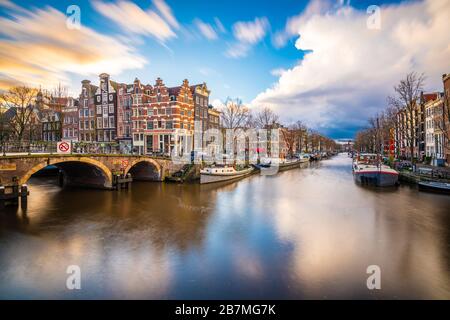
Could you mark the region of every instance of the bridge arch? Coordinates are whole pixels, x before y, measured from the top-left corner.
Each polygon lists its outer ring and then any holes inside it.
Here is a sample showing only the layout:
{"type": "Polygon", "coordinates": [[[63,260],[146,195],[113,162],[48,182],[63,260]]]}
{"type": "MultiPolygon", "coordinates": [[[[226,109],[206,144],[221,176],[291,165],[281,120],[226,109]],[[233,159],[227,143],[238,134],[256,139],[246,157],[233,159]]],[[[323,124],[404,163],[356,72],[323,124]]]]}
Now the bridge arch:
{"type": "Polygon", "coordinates": [[[126,174],[130,173],[134,180],[148,180],[161,181],[163,176],[163,169],[160,163],[153,159],[149,158],[139,158],[141,159],[136,159],[129,163],[127,167],[124,172],[126,176],[126,174]]]}
{"type": "Polygon", "coordinates": [[[93,168],[99,172],[100,172],[104,179],[104,180],[99,183],[98,187],[111,188],[112,186],[112,172],[106,165],[99,161],[91,158],[83,157],[64,157],[62,158],[51,158],[41,162],[34,166],[25,173],[19,180],[19,185],[25,184],[33,174],[50,165],[54,165],[63,169],[64,171],[64,166],[67,170],[69,164],[74,164],[78,163],[88,167],[93,168]]]}

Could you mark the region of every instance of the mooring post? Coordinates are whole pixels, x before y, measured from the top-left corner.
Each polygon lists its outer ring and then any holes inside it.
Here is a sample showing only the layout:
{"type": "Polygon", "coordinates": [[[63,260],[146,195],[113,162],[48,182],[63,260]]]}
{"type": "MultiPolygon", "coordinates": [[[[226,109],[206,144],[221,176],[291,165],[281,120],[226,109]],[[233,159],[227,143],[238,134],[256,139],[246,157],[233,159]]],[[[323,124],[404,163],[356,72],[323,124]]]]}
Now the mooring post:
{"type": "Polygon", "coordinates": [[[129,173],[126,175],[127,179],[128,180],[126,185],[127,189],[130,189],[131,185],[131,174],[129,173]]]}
{"type": "Polygon", "coordinates": [[[26,204],[28,195],[29,195],[28,188],[26,184],[23,184],[21,187],[20,194],[22,206],[25,204],[26,204]]]}
{"type": "Polygon", "coordinates": [[[26,215],[27,203],[27,198],[29,194],[28,188],[26,184],[22,185],[21,188],[20,194],[21,200],[21,207],[24,215],[26,215]]]}
{"type": "Polygon", "coordinates": [[[4,186],[0,186],[0,207],[1,209],[4,208],[5,204],[5,199],[4,201],[5,195],[5,188],[4,186]]]}

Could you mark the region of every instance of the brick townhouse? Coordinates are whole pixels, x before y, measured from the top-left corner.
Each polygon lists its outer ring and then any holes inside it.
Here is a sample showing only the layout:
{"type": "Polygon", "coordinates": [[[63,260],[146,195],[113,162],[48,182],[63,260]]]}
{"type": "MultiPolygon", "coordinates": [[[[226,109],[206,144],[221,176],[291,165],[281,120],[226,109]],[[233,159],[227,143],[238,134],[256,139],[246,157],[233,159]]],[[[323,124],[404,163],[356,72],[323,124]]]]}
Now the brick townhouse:
{"type": "Polygon", "coordinates": [[[83,80],[82,85],[81,92],[79,98],[78,113],[79,117],[78,122],[79,137],[79,141],[88,142],[93,142],[97,140],[96,133],[95,107],[94,98],[96,93],[98,89],[98,87],[94,85],[88,80],[83,80]]]}
{"type": "Polygon", "coordinates": [[[188,80],[184,80],[181,86],[168,88],[164,83],[162,79],[158,78],[153,86],[148,85],[144,86],[135,82],[134,86],[132,119],[133,123],[133,144],[140,154],[160,153],[170,155],[177,145],[177,154],[181,155],[192,149],[194,125],[194,106],[193,95],[188,80]]]}

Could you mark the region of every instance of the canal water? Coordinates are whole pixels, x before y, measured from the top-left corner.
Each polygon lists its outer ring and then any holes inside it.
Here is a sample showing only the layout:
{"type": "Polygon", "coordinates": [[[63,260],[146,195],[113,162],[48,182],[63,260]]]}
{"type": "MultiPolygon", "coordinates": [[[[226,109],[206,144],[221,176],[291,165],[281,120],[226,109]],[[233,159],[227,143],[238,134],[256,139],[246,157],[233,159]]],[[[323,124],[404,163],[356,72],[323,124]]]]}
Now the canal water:
{"type": "Polygon", "coordinates": [[[342,154],[306,168],[282,172],[274,176],[253,176],[237,182],[219,186],[182,185],[159,183],[134,183],[131,190],[118,192],[76,189],[61,189],[49,178],[33,178],[30,182],[30,196],[26,212],[12,208],[0,213],[0,299],[60,298],[65,299],[91,298],[158,299],[239,299],[243,298],[306,299],[370,299],[427,298],[450,299],[450,196],[418,192],[413,185],[389,189],[375,189],[356,185],[352,180],[351,159],[342,154]],[[67,267],[75,264],[81,269],[81,290],[67,290],[67,267]],[[381,289],[369,290],[367,286],[367,267],[380,266],[381,289]]]}

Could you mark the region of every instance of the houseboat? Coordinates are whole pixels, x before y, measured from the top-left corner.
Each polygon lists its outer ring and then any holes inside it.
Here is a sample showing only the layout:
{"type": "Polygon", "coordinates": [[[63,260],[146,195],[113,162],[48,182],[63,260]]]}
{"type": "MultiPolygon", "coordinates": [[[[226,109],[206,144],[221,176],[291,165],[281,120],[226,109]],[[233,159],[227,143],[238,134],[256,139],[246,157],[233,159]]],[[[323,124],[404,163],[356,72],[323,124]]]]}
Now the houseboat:
{"type": "Polygon", "coordinates": [[[374,185],[381,187],[393,186],[398,184],[398,179],[399,173],[393,169],[386,165],[382,164],[380,155],[376,154],[360,154],[354,158],[353,167],[353,175],[354,179],[357,183],[374,185]]]}

